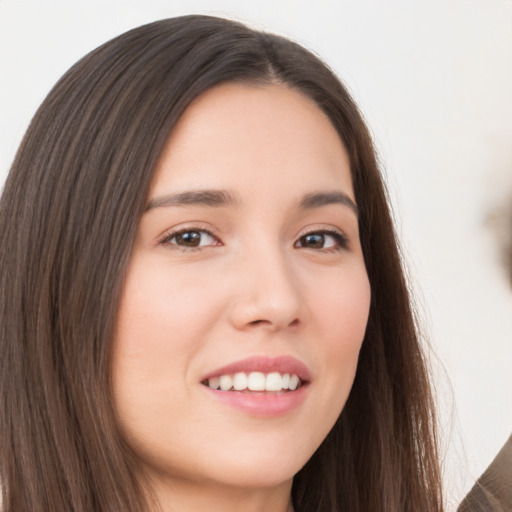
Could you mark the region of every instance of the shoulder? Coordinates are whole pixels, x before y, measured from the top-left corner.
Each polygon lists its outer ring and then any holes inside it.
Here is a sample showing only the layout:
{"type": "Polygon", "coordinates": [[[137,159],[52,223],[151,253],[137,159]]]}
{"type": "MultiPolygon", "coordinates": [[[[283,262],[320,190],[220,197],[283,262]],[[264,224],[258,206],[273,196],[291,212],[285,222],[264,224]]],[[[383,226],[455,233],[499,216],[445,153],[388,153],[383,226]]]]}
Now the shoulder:
{"type": "Polygon", "coordinates": [[[457,512],[504,512],[512,510],[512,434],[491,464],[478,480],[458,508],[457,512]]]}

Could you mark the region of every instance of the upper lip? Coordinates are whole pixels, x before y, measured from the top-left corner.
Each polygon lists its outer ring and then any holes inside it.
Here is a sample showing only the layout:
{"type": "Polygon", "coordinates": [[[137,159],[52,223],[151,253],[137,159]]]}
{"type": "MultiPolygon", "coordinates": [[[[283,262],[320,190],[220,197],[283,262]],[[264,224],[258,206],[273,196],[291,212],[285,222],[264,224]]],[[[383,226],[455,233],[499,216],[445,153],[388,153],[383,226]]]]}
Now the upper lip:
{"type": "Polygon", "coordinates": [[[311,377],[310,371],[305,364],[292,356],[281,356],[277,357],[261,356],[255,356],[233,362],[212,371],[203,377],[202,382],[211,378],[223,375],[230,375],[242,372],[248,373],[251,372],[260,372],[265,373],[278,372],[282,374],[296,374],[302,382],[308,382],[311,377]]]}

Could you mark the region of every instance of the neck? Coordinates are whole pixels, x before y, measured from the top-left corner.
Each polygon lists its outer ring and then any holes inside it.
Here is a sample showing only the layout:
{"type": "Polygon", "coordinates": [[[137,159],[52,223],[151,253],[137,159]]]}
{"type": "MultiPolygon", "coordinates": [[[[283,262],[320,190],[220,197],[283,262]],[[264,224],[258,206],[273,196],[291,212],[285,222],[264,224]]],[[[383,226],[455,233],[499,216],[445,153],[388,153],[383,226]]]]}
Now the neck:
{"type": "Polygon", "coordinates": [[[242,511],[247,512],[293,512],[291,501],[291,480],[270,488],[234,488],[216,484],[203,483],[171,482],[173,483],[160,482],[152,487],[159,506],[158,512],[192,512],[206,510],[210,512],[238,512],[242,511]]]}

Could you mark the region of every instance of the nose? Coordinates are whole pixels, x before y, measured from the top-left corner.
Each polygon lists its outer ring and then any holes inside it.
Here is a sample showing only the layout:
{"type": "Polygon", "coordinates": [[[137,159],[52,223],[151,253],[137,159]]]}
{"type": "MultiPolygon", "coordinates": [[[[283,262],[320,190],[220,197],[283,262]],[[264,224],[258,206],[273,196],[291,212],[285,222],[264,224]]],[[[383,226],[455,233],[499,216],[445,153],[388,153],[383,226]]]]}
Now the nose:
{"type": "Polygon", "coordinates": [[[294,328],[303,322],[303,316],[304,303],[299,289],[300,285],[294,277],[294,273],[291,265],[278,251],[259,251],[251,256],[250,261],[246,259],[240,263],[240,270],[234,283],[235,292],[231,312],[231,321],[234,327],[239,330],[251,330],[256,328],[274,332],[289,328],[294,328]]]}

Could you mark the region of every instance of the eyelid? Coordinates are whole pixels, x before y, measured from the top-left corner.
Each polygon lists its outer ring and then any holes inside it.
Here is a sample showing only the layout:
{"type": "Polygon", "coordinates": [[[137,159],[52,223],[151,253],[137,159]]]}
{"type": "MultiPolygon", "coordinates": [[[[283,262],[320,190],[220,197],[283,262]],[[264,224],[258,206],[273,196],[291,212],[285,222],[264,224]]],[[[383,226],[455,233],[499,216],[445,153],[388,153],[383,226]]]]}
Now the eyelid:
{"type": "Polygon", "coordinates": [[[333,236],[337,240],[338,244],[337,247],[332,248],[316,249],[318,251],[331,252],[337,250],[349,249],[349,238],[344,231],[336,227],[332,226],[323,226],[309,226],[301,231],[298,235],[294,244],[294,247],[298,243],[300,239],[308,235],[315,234],[320,234],[333,236]]]}
{"type": "MultiPolygon", "coordinates": [[[[202,223],[192,223],[190,224],[184,224],[176,226],[167,230],[161,235],[158,237],[157,242],[158,245],[164,245],[168,243],[171,239],[180,234],[192,231],[202,232],[206,233],[212,237],[218,242],[222,245],[222,241],[214,228],[210,226],[206,226],[202,223]]],[[[188,248],[189,249],[200,249],[209,246],[202,246],[204,247],[188,248]]],[[[177,248],[183,248],[180,246],[176,245],[177,248]]]]}
{"type": "Polygon", "coordinates": [[[313,224],[305,227],[300,230],[296,238],[298,239],[304,236],[309,234],[318,233],[337,234],[344,237],[348,239],[348,237],[342,229],[332,225],[332,224],[313,224]]]}

